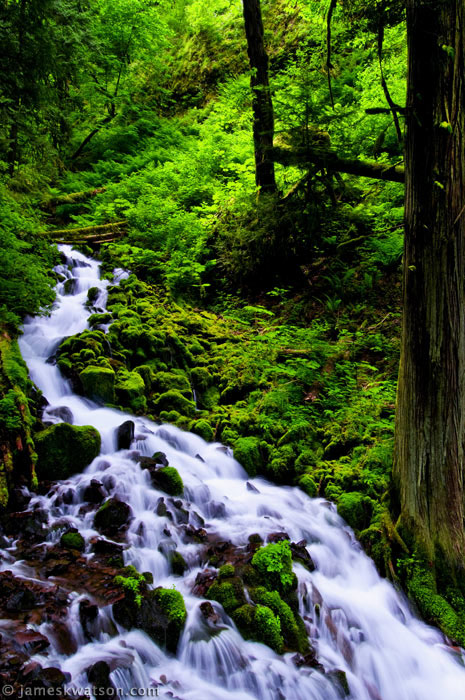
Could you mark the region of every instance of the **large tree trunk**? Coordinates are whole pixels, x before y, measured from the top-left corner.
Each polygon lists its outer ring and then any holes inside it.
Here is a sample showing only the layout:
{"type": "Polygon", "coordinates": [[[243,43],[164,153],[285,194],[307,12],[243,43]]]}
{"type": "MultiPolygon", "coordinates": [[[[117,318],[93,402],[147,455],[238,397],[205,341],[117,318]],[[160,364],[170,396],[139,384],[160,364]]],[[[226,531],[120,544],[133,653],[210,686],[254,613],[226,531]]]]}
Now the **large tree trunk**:
{"type": "Polygon", "coordinates": [[[264,35],[260,4],[260,0],[243,0],[243,10],[249,60],[252,71],[251,82],[253,97],[252,107],[253,111],[253,134],[255,154],[256,178],[256,183],[261,192],[272,192],[276,191],[274,164],[269,154],[273,145],[274,123],[273,109],[268,74],[268,59],[264,44],[264,35]]]}
{"type": "Polygon", "coordinates": [[[465,564],[464,504],[465,368],[465,250],[465,123],[464,0],[407,0],[407,21],[409,58],[406,145],[406,170],[403,333],[397,405],[394,474],[400,495],[403,522],[432,562],[440,556],[451,569],[461,573],[465,564]]]}

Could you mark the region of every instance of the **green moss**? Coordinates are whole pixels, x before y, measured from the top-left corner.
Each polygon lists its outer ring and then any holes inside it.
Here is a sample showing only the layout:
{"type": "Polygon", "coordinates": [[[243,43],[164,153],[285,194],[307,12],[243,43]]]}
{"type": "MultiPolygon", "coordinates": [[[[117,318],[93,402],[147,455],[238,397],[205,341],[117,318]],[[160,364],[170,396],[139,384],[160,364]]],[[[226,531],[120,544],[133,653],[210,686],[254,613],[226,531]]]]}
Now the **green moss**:
{"type": "Polygon", "coordinates": [[[465,614],[456,611],[448,601],[437,592],[436,582],[433,570],[426,562],[414,559],[411,565],[407,585],[407,591],[418,607],[423,618],[431,624],[439,626],[447,636],[462,646],[465,644],[465,614]]]}
{"type": "Polygon", "coordinates": [[[115,388],[118,400],[125,406],[127,406],[137,413],[144,413],[147,409],[145,394],[145,387],[144,380],[138,372],[129,372],[125,370],[118,373],[115,388]]]}
{"type": "Polygon", "coordinates": [[[183,576],[184,572],[186,571],[188,567],[186,562],[183,556],[176,550],[175,550],[170,553],[170,561],[173,573],[179,576],[183,576]]]}
{"type": "Polygon", "coordinates": [[[363,530],[369,525],[372,513],[372,506],[371,499],[358,492],[350,492],[341,494],[337,500],[338,510],[339,515],[354,529],[359,530],[363,530]]]}
{"type": "Polygon", "coordinates": [[[90,305],[94,303],[98,297],[100,293],[100,291],[98,287],[92,287],[88,290],[87,295],[87,300],[90,305]]]}
{"type": "Polygon", "coordinates": [[[307,495],[313,498],[317,495],[318,491],[318,487],[313,478],[308,474],[304,474],[299,480],[298,484],[307,495]]]}
{"type": "Polygon", "coordinates": [[[77,550],[81,552],[85,550],[85,541],[81,534],[77,532],[69,532],[62,535],[60,542],[61,546],[67,549],[73,549],[77,550]]]}
{"type": "Polygon", "coordinates": [[[243,585],[241,579],[238,577],[234,577],[224,580],[216,580],[208,590],[207,595],[209,599],[214,600],[220,603],[228,614],[231,614],[236,608],[240,607],[246,603],[243,585]]]}
{"type": "Polygon", "coordinates": [[[258,605],[255,610],[254,621],[256,628],[256,640],[266,644],[279,654],[283,652],[284,646],[284,641],[281,632],[281,626],[279,618],[273,612],[269,607],[258,605]]]}
{"type": "Polygon", "coordinates": [[[161,394],[155,404],[158,411],[172,411],[174,410],[183,415],[192,416],[195,414],[195,405],[193,401],[189,400],[177,390],[170,390],[161,394]]]}
{"type": "Polygon", "coordinates": [[[184,484],[177,470],[174,467],[166,466],[156,470],[156,482],[160,489],[173,496],[182,496],[184,489],[184,484]]]}
{"type": "Polygon", "coordinates": [[[60,423],[52,426],[36,434],[34,438],[38,457],[37,466],[38,478],[50,480],[64,479],[71,475],[81,471],[100,453],[101,439],[99,432],[93,426],[74,426],[64,423],[60,423]]]}
{"type": "Polygon", "coordinates": [[[197,421],[192,422],[189,427],[190,431],[193,432],[201,437],[207,442],[213,441],[214,435],[213,429],[207,420],[202,419],[197,421]]]}
{"type": "Polygon", "coordinates": [[[280,621],[281,629],[285,644],[288,649],[299,651],[305,653],[309,650],[309,645],[304,623],[298,614],[294,614],[289,605],[282,599],[277,591],[268,591],[262,587],[258,587],[251,592],[252,598],[255,602],[268,607],[272,610],[280,621]]]}
{"type": "Polygon", "coordinates": [[[123,575],[117,575],[114,579],[115,584],[122,587],[129,598],[132,601],[140,608],[142,603],[142,594],[146,589],[146,580],[144,575],[139,573],[133,566],[127,566],[123,571],[123,575]]]}
{"type": "Polygon", "coordinates": [[[226,565],[221,566],[219,570],[218,576],[219,580],[227,578],[234,577],[235,573],[235,569],[233,565],[229,564],[224,564],[226,565]]]}
{"type": "Polygon", "coordinates": [[[257,472],[263,471],[263,461],[261,456],[259,439],[254,437],[242,437],[235,442],[233,450],[235,459],[241,464],[250,476],[256,476],[257,472]]]}
{"type": "Polygon", "coordinates": [[[114,389],[115,383],[115,372],[110,368],[92,365],[85,368],[79,375],[85,395],[93,400],[100,401],[104,403],[115,403],[115,393],[114,389]]]}
{"type": "Polygon", "coordinates": [[[192,391],[190,383],[185,373],[181,372],[177,373],[173,372],[157,372],[154,381],[154,388],[157,392],[162,393],[173,390],[179,391],[186,399],[192,399],[192,391]]]}
{"type": "Polygon", "coordinates": [[[292,553],[290,548],[289,541],[285,540],[277,543],[271,543],[266,546],[259,549],[254,555],[252,559],[252,564],[259,574],[266,588],[279,591],[285,593],[291,590],[294,585],[294,576],[292,570],[292,553]]]}
{"type": "Polygon", "coordinates": [[[163,612],[169,619],[176,631],[180,634],[187,618],[187,614],[184,600],[180,592],[174,589],[157,588],[153,593],[153,596],[163,612]]]}

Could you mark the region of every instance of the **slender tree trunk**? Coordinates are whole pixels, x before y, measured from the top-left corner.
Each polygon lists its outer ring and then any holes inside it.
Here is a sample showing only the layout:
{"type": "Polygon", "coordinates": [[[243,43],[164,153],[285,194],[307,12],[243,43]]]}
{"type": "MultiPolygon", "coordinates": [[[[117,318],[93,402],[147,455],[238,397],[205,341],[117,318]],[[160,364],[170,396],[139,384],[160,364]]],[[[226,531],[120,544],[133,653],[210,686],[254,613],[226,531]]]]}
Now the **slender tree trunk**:
{"type": "Polygon", "coordinates": [[[465,127],[464,0],[407,0],[407,21],[409,61],[407,107],[403,334],[397,404],[394,473],[400,496],[403,521],[432,562],[439,557],[453,570],[461,574],[465,566],[464,503],[465,361],[465,127]]]}
{"type": "Polygon", "coordinates": [[[250,65],[252,70],[251,85],[253,96],[253,132],[255,155],[256,177],[256,183],[261,192],[272,192],[276,191],[274,164],[269,154],[273,145],[274,123],[273,109],[268,74],[268,59],[264,44],[264,35],[260,4],[260,0],[243,0],[243,10],[250,65]]]}

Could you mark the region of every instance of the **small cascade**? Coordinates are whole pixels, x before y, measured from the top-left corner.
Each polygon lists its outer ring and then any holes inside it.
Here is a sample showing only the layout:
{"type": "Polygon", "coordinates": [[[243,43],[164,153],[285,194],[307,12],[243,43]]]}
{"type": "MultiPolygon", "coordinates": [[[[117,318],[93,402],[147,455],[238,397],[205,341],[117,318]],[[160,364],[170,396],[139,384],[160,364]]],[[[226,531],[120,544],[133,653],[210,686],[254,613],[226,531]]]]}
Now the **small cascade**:
{"type": "MultiPolygon", "coordinates": [[[[229,451],[219,444],[207,444],[198,436],[96,404],[75,394],[52,359],[61,340],[88,327],[87,291],[96,287],[93,304],[104,309],[108,282],[99,278],[99,263],[62,244],[57,299],[50,315],[26,320],[20,346],[32,378],[49,402],[45,412],[46,421],[96,426],[102,437],[101,454],[81,473],[53,486],[48,494],[31,494],[28,510],[45,514],[48,536],[40,547],[52,549],[66,530],[75,527],[87,542],[83,555],[90,569],[95,555],[91,543],[102,536],[94,527],[95,508],[85,500],[90,488],[99,489],[102,498],[116,497],[129,506],[132,518],[123,542],[105,541],[105,545],[119,551],[125,562],[153,575],[154,587],[175,588],[184,596],[188,616],[175,654],[161,649],[141,630],[126,631],[114,618],[111,603],[104,605],[81,593],[70,593],[59,623],[50,622],[30,628],[47,638],[50,644],[31,653],[32,661],[67,672],[67,690],[92,689],[88,669],[101,660],[108,666],[112,686],[134,696],[154,696],[187,700],[341,700],[465,700],[465,672],[463,652],[449,648],[442,634],[416,618],[403,595],[379,575],[334,507],[323,499],[311,499],[297,488],[276,486],[260,478],[251,479],[229,451]],[[300,612],[318,661],[313,667],[299,663],[295,653],[279,655],[266,645],[244,640],[222,607],[195,594],[196,583],[206,572],[205,545],[185,536],[186,528],[203,529],[208,538],[246,549],[249,535],[258,533],[265,542],[278,532],[304,547],[315,564],[314,572],[295,562],[300,612]],[[184,480],[184,496],[175,500],[153,486],[148,471],[141,468],[140,459],[162,451],[184,480]],[[135,423],[135,437],[129,448],[117,450],[116,429],[128,419],[135,423]],[[173,574],[170,555],[176,549],[188,564],[183,576],[173,574]],[[349,690],[336,680],[342,671],[349,690]]],[[[1,569],[40,586],[52,587],[61,580],[58,562],[46,582],[37,580],[35,571],[16,556],[14,536],[2,552],[1,569]]],[[[120,269],[115,274],[116,283],[128,274],[120,269]]]]}

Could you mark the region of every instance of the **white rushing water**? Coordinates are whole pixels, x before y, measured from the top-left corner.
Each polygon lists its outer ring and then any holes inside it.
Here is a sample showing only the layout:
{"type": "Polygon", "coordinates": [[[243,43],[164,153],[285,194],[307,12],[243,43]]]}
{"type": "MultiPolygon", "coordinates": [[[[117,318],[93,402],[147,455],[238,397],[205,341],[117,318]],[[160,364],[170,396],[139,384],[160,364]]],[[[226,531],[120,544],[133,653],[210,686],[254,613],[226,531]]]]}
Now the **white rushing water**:
{"type": "MultiPolygon", "coordinates": [[[[143,631],[126,631],[113,621],[110,606],[100,609],[92,642],[86,641],[77,612],[80,596],[70,606],[69,621],[78,650],[68,657],[52,646],[47,655],[34,657],[44,665],[56,665],[73,676],[68,688],[91,688],[85,670],[99,659],[108,662],[112,670],[111,678],[116,688],[139,689],[141,696],[150,687],[158,686],[158,696],[194,700],[335,700],[344,696],[330,675],[295,665],[292,652],[281,657],[262,644],[244,641],[219,604],[213,603],[222,620],[214,636],[202,633],[201,599],[191,593],[197,574],[206,566],[200,557],[205,546],[185,542],[175,520],[155,515],[159,498],[167,496],[151,486],[148,472],[141,469],[134,456],[149,455],[162,450],[182,477],[185,487],[183,504],[196,528],[203,517],[206,531],[245,548],[250,534],[258,532],[265,541],[271,533],[286,532],[294,543],[305,539],[316,568],[314,573],[295,563],[301,612],[319,661],[327,671],[345,671],[353,700],[465,700],[465,670],[462,655],[447,646],[441,632],[422,623],[412,612],[404,597],[379,576],[372,561],[364,554],[349,527],[339,517],[334,506],[321,499],[312,499],[296,488],[274,486],[261,478],[250,479],[227,449],[175,428],[102,407],[74,394],[56,366],[47,362],[62,338],[86,329],[89,312],[85,306],[89,287],[98,287],[101,291],[95,305],[104,308],[108,283],[99,279],[99,264],[66,246],[60,246],[67,260],[57,271],[74,282],[57,285],[58,298],[51,315],[26,321],[20,347],[32,378],[49,402],[44,419],[58,421],[49,411],[66,405],[72,412],[75,425],[94,425],[102,435],[102,454],[83,472],[63,482],[49,496],[34,496],[31,505],[47,509],[50,525],[64,518],[87,539],[98,534],[93,527],[93,512],[82,512],[82,493],[93,478],[103,482],[108,494],[115,495],[131,506],[134,518],[127,533],[129,547],[124,551],[125,563],[153,573],[155,586],[174,587],[183,594],[189,616],[175,656],[161,650],[143,631]],[[130,417],[135,423],[136,437],[132,451],[116,450],[115,428],[130,417]],[[176,547],[190,565],[183,577],[173,576],[165,553],[176,547]],[[64,503],[59,494],[71,489],[75,495],[64,503]]],[[[21,564],[12,569],[20,576],[21,564]]]]}

